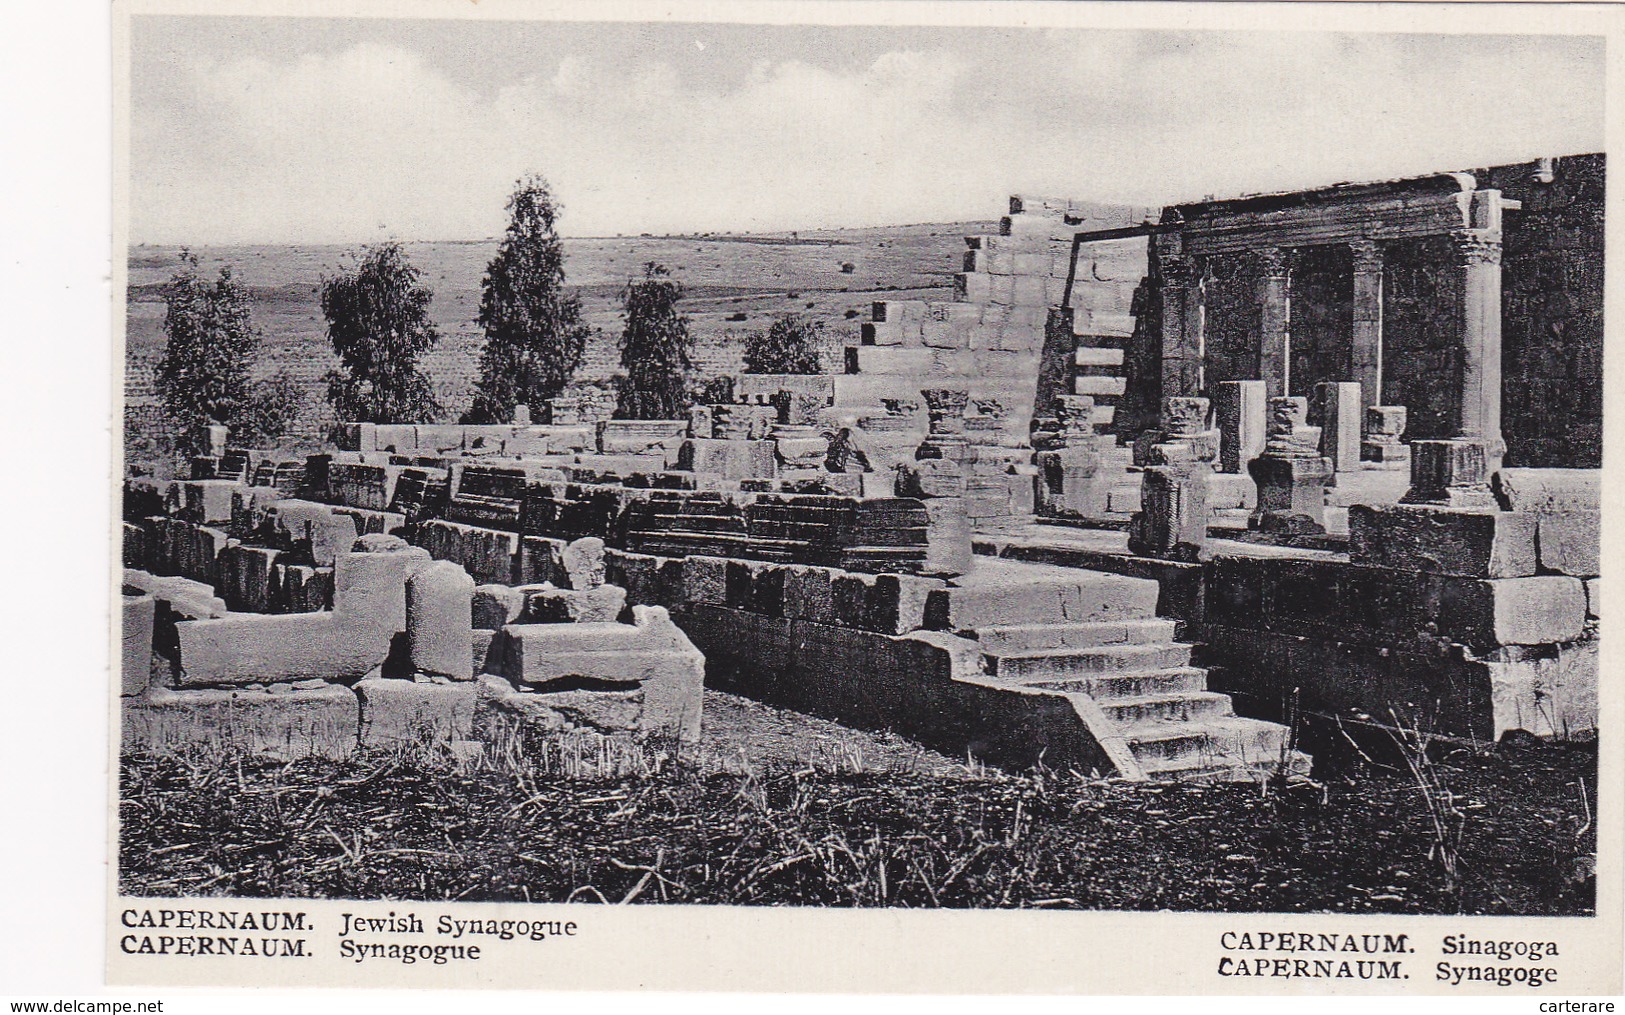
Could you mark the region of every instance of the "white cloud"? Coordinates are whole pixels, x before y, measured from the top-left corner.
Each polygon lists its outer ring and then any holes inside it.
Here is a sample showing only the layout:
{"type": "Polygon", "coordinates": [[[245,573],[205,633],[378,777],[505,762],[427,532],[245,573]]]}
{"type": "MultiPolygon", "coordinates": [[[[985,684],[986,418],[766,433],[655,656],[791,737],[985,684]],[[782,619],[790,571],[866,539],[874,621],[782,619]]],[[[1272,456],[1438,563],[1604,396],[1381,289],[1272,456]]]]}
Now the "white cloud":
{"type": "Polygon", "coordinates": [[[372,42],[275,60],[241,55],[182,59],[178,84],[136,97],[133,226],[137,240],[189,242],[468,237],[497,232],[506,188],[524,171],[543,171],[566,204],[565,230],[576,233],[792,228],[996,216],[1007,193],[1023,191],[1143,203],[1428,170],[1601,147],[1601,50],[1537,43],[1383,37],[1049,32],[1024,34],[1015,44],[899,47],[857,64],[811,48],[760,55],[731,81],[701,75],[683,61],[703,59],[687,42],[656,59],[637,52],[510,53],[508,81],[483,90],[414,49],[372,42]]]}

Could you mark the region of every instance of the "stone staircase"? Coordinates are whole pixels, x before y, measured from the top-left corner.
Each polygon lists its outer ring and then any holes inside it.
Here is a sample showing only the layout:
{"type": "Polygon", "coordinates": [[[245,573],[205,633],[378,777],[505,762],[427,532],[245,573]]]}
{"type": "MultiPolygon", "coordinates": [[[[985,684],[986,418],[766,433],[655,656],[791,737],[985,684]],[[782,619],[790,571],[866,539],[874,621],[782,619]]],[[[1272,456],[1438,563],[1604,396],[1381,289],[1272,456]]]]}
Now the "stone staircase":
{"type": "Polygon", "coordinates": [[[1154,616],[1156,583],[1114,575],[1075,571],[1066,577],[1046,576],[1032,580],[1001,593],[981,596],[977,608],[965,613],[970,625],[959,632],[979,642],[985,675],[997,682],[1066,694],[1125,778],[1191,781],[1255,781],[1280,773],[1308,775],[1311,758],[1290,748],[1288,728],[1280,724],[1235,715],[1230,696],[1207,690],[1207,670],[1192,664],[1192,645],[1178,640],[1178,622],[1154,616]],[[1150,596],[1123,583],[1150,585],[1150,596]]]}

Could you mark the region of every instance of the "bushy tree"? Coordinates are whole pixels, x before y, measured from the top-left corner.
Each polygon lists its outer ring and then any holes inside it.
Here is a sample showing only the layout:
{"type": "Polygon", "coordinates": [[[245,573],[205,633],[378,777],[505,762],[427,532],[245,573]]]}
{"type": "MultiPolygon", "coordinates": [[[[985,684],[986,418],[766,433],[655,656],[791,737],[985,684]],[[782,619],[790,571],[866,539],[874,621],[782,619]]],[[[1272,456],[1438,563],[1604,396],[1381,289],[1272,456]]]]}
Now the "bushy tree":
{"type": "Polygon", "coordinates": [[[231,267],[222,267],[213,283],[200,276],[197,256],[182,250],[180,269],[171,277],[166,293],[167,308],[163,327],[167,342],[156,368],[155,385],[174,430],[177,449],[185,453],[196,453],[206,444],[205,429],[210,423],[232,425],[244,410],[251,396],[250,370],[257,350],[259,334],[252,324],[248,295],[233,279],[231,267]]]}
{"type": "Polygon", "coordinates": [[[246,403],[231,425],[234,443],[241,445],[260,446],[273,443],[288,433],[304,408],[305,399],[303,390],[296,380],[285,371],[278,371],[275,375],[253,385],[246,403]]]}
{"type": "Polygon", "coordinates": [[[622,292],[625,326],[621,340],[621,365],[626,374],[619,391],[617,415],[624,419],[674,419],[684,411],[693,340],[688,329],[689,319],[677,310],[685,288],[662,266],[649,261],[641,280],[630,280],[622,292]]]}
{"type": "Polygon", "coordinates": [[[745,353],[745,372],[760,374],[818,374],[823,372],[821,349],[823,337],[823,324],[802,314],[786,313],[777,317],[766,331],[755,330],[747,337],[745,353]]]}
{"type": "Polygon", "coordinates": [[[321,305],[328,322],[328,337],[343,366],[326,374],[327,396],[342,420],[384,423],[435,421],[442,412],[428,377],[417,367],[418,359],[438,342],[439,334],[426,315],[433,294],[420,283],[422,273],[408,262],[399,244],[391,242],[367,248],[356,270],[325,280],[321,288],[321,305]]]}
{"type": "Polygon", "coordinates": [[[558,395],[579,367],[590,329],[582,322],[580,298],[564,289],[564,253],[555,225],[561,210],[543,177],[534,174],[518,182],[507,204],[509,225],[483,280],[479,322],[488,337],[481,358],[474,403],[464,420],[471,422],[499,422],[511,419],[517,404],[536,406],[558,395]]]}

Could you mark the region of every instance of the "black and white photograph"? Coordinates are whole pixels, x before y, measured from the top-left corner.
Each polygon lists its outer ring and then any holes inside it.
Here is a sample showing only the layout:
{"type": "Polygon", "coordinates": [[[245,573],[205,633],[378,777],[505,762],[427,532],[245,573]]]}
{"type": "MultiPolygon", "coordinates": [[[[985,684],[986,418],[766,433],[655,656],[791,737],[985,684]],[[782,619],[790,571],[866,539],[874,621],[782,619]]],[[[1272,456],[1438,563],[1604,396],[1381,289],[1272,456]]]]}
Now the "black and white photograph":
{"type": "MultiPolygon", "coordinates": [[[[1042,959],[1166,937],[1174,952],[1126,959],[1122,970],[1043,968],[1031,989],[1165,993],[1589,993],[1619,991],[1618,785],[1598,777],[1619,719],[1601,655],[1608,32],[1558,14],[1510,25],[1439,17],[1306,20],[1314,5],[1032,4],[404,6],[168,11],[130,0],[115,6],[114,511],[109,972],[123,982],[230,983],[607,983],[568,966],[572,948],[642,948],[637,919],[691,921],[741,940],[878,910],[928,922],[954,911],[1007,911],[1042,959]]],[[[803,970],[794,989],[978,990],[972,976],[885,963],[888,924],[867,920],[865,970],[803,970]]],[[[928,950],[944,923],[920,922],[898,949],[928,950]]]]}

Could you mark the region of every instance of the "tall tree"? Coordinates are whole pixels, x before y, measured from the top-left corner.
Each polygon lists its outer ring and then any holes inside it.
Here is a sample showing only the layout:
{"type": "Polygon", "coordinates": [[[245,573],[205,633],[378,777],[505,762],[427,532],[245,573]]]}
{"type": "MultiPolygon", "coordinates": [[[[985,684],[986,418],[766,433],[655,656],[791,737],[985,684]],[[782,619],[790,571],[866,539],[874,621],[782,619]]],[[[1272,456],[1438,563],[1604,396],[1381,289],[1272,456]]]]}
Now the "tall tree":
{"type": "Polygon", "coordinates": [[[424,422],[437,420],[443,412],[427,376],[417,368],[418,359],[438,342],[439,334],[426,315],[433,293],[420,283],[422,273],[408,262],[399,244],[390,242],[367,248],[356,270],[324,281],[320,294],[330,341],[343,366],[326,374],[328,399],[342,419],[361,422],[424,422]]]}
{"type": "Polygon", "coordinates": [[[507,204],[509,225],[483,280],[479,322],[487,335],[474,402],[465,419],[470,422],[497,422],[509,420],[518,404],[535,406],[559,394],[580,366],[589,329],[582,320],[579,295],[564,291],[564,253],[555,225],[562,210],[542,176],[533,174],[519,181],[507,204]]]}
{"type": "Polygon", "coordinates": [[[163,328],[168,341],[156,368],[155,385],[176,432],[177,444],[182,453],[196,453],[205,445],[205,427],[212,423],[231,425],[248,406],[254,393],[249,374],[257,350],[259,334],[252,324],[248,295],[234,280],[230,266],[223,266],[212,283],[199,276],[199,260],[190,251],[181,251],[181,268],[171,277],[166,295],[167,307],[163,328]]]}
{"type": "Polygon", "coordinates": [[[744,358],[745,372],[760,374],[817,374],[823,372],[821,353],[823,323],[800,314],[786,313],[777,317],[766,331],[754,331],[747,336],[744,358]]]}
{"type": "Polygon", "coordinates": [[[663,266],[647,262],[642,280],[629,281],[622,293],[626,323],[621,340],[621,364],[626,376],[619,393],[618,416],[633,419],[674,419],[683,413],[693,341],[688,329],[689,319],[677,310],[685,289],[663,266]]]}

